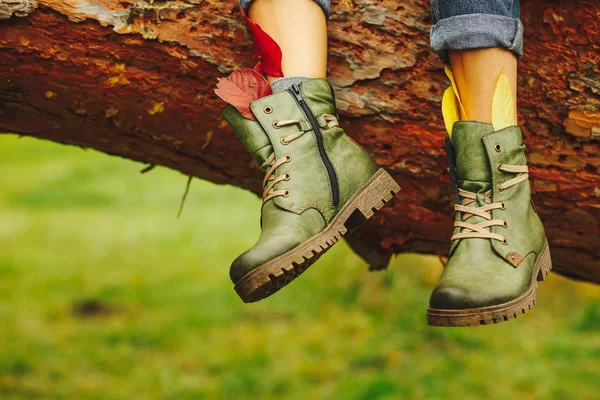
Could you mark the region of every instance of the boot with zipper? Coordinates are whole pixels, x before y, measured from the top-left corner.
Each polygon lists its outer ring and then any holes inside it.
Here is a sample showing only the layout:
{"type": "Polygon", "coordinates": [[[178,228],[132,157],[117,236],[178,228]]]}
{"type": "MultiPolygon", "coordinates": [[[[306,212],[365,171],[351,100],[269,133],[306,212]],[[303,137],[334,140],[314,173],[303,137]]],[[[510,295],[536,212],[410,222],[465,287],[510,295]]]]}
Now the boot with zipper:
{"type": "Polygon", "coordinates": [[[301,274],[346,233],[370,217],[401,189],[386,171],[377,167],[369,155],[340,129],[336,115],[333,91],[327,81],[320,79],[311,79],[294,86],[289,90],[266,97],[251,103],[251,109],[257,121],[244,118],[234,107],[226,106],[222,115],[265,173],[263,184],[263,201],[261,215],[261,234],[256,244],[233,262],[230,273],[236,291],[244,302],[254,302],[270,296],[301,274]]]}
{"type": "Polygon", "coordinates": [[[437,287],[432,293],[427,314],[429,324],[437,326],[463,326],[498,323],[519,316],[532,308],[537,298],[537,281],[543,280],[551,269],[550,253],[543,226],[531,200],[531,193],[521,132],[517,126],[511,126],[497,131],[489,124],[469,121],[454,123],[452,131],[452,139],[445,138],[450,168],[458,200],[449,259],[437,287]]]}

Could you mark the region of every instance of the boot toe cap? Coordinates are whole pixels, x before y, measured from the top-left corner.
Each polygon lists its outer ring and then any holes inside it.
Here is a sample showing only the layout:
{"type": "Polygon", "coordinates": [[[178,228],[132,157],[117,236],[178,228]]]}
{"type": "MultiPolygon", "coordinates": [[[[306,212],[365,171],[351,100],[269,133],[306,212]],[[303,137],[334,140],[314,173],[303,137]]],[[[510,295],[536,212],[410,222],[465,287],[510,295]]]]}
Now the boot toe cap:
{"type": "Polygon", "coordinates": [[[321,213],[314,209],[305,210],[301,215],[281,210],[271,202],[263,206],[263,229],[257,243],[250,249],[238,257],[232,264],[230,270],[231,279],[235,285],[246,275],[255,269],[293,249],[312,238],[327,227],[321,213]]]}
{"type": "Polygon", "coordinates": [[[247,251],[241,255],[236,258],[231,265],[230,270],[230,277],[233,283],[235,284],[245,276],[249,272],[257,267],[262,263],[260,259],[255,255],[255,252],[247,251]]]}
{"type": "Polygon", "coordinates": [[[230,269],[230,277],[233,283],[236,284],[246,275],[267,262],[280,256],[291,250],[301,244],[301,240],[293,240],[289,239],[287,240],[274,241],[255,246],[238,257],[233,262],[230,269]]]}
{"type": "Polygon", "coordinates": [[[516,297],[511,293],[489,290],[480,290],[468,289],[457,286],[439,286],[433,292],[430,299],[430,307],[437,309],[467,309],[491,306],[501,304],[510,301],[516,297]]]}

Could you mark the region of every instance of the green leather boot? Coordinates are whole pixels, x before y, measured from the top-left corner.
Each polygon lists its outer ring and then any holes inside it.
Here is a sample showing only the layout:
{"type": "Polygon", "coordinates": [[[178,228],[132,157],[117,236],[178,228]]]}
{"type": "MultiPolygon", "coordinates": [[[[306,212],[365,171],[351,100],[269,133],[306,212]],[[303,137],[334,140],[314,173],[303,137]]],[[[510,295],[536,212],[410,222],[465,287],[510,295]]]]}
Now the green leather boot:
{"type": "Polygon", "coordinates": [[[462,326],[497,323],[508,320],[526,312],[535,304],[537,296],[537,281],[545,278],[551,268],[550,254],[542,223],[532,203],[522,136],[519,127],[513,126],[494,132],[492,125],[475,122],[458,122],[453,125],[452,140],[446,139],[449,162],[459,204],[455,205],[456,213],[449,260],[440,279],[439,285],[432,293],[427,314],[429,324],[439,326],[462,326]]]}
{"type": "Polygon", "coordinates": [[[275,94],[251,103],[251,109],[257,120],[253,121],[242,117],[236,109],[230,106],[225,108],[222,115],[265,173],[260,236],[256,244],[233,262],[230,273],[236,292],[246,302],[254,302],[270,296],[302,273],[347,232],[371,216],[401,189],[388,173],[376,166],[370,156],[340,129],[336,115],[334,95],[327,80],[313,79],[294,86],[291,90],[275,94]]]}

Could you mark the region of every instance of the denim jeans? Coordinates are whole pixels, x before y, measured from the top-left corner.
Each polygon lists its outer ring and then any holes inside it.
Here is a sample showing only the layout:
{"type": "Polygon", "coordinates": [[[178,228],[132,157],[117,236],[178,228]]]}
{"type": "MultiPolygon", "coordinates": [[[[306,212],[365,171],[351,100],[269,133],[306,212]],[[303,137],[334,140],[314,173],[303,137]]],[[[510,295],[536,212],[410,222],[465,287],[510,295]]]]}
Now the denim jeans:
{"type": "MultiPolygon", "coordinates": [[[[431,0],[432,16],[434,24],[431,30],[431,45],[445,63],[449,63],[448,50],[456,50],[497,47],[501,47],[511,50],[520,58],[523,54],[523,26],[520,20],[520,0],[431,0]]],[[[330,14],[330,0],[313,0],[321,6],[328,18],[330,14]]],[[[239,0],[242,7],[247,11],[253,0],[239,0]]]]}
{"type": "Polygon", "coordinates": [[[520,20],[520,0],[431,0],[432,16],[434,24],[432,28],[430,37],[431,45],[445,63],[449,63],[448,50],[457,50],[481,48],[501,47],[511,50],[520,58],[523,54],[523,26],[520,20]]]}

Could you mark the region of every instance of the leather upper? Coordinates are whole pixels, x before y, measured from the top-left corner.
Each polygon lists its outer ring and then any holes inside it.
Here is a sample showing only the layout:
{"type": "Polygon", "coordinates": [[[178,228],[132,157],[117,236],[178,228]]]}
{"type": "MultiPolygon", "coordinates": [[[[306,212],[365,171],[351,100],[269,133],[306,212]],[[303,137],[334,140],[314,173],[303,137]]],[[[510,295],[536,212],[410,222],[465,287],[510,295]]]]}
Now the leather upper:
{"type": "MultiPolygon", "coordinates": [[[[491,191],[491,203],[505,203],[505,209],[492,209],[492,219],[506,220],[507,225],[488,228],[506,238],[507,244],[495,239],[469,238],[454,240],[451,245],[449,261],[430,300],[430,307],[442,309],[455,309],[474,308],[500,304],[516,298],[529,287],[535,262],[545,244],[545,235],[542,223],[532,206],[530,185],[528,179],[503,190],[498,189],[498,185],[515,177],[515,174],[503,172],[498,169],[499,164],[526,165],[525,153],[520,128],[513,126],[495,132],[492,125],[476,122],[456,122],[453,128],[452,143],[456,166],[455,174],[457,187],[477,194],[477,200],[469,206],[480,207],[486,205],[484,193],[491,191]]],[[[472,215],[467,222],[476,224],[485,220],[481,217],[472,215]]],[[[461,232],[461,228],[455,228],[454,234],[461,232]]],[[[457,212],[456,219],[461,217],[457,212]]]]}
{"type": "Polygon", "coordinates": [[[261,235],[256,245],[235,260],[231,269],[231,276],[234,283],[255,268],[285,253],[324,230],[352,195],[376,173],[378,168],[366,152],[345,135],[343,129],[329,126],[323,114],[336,115],[333,93],[328,82],[319,78],[302,82],[300,87],[302,95],[319,124],[325,150],[337,177],[340,200],[337,206],[333,204],[332,193],[333,188],[324,163],[319,153],[317,140],[308,118],[292,93],[285,91],[261,99],[250,104],[257,121],[246,119],[234,108],[229,105],[221,114],[264,171],[269,167],[267,159],[272,152],[277,160],[290,155],[291,161],[280,165],[275,172],[276,176],[289,174],[290,179],[279,182],[274,186],[274,190],[289,190],[289,197],[279,196],[267,201],[263,206],[261,219],[262,227],[261,235]],[[307,132],[287,144],[281,140],[302,130],[307,132]],[[276,123],[285,120],[298,120],[299,123],[280,126],[276,123]]]}

